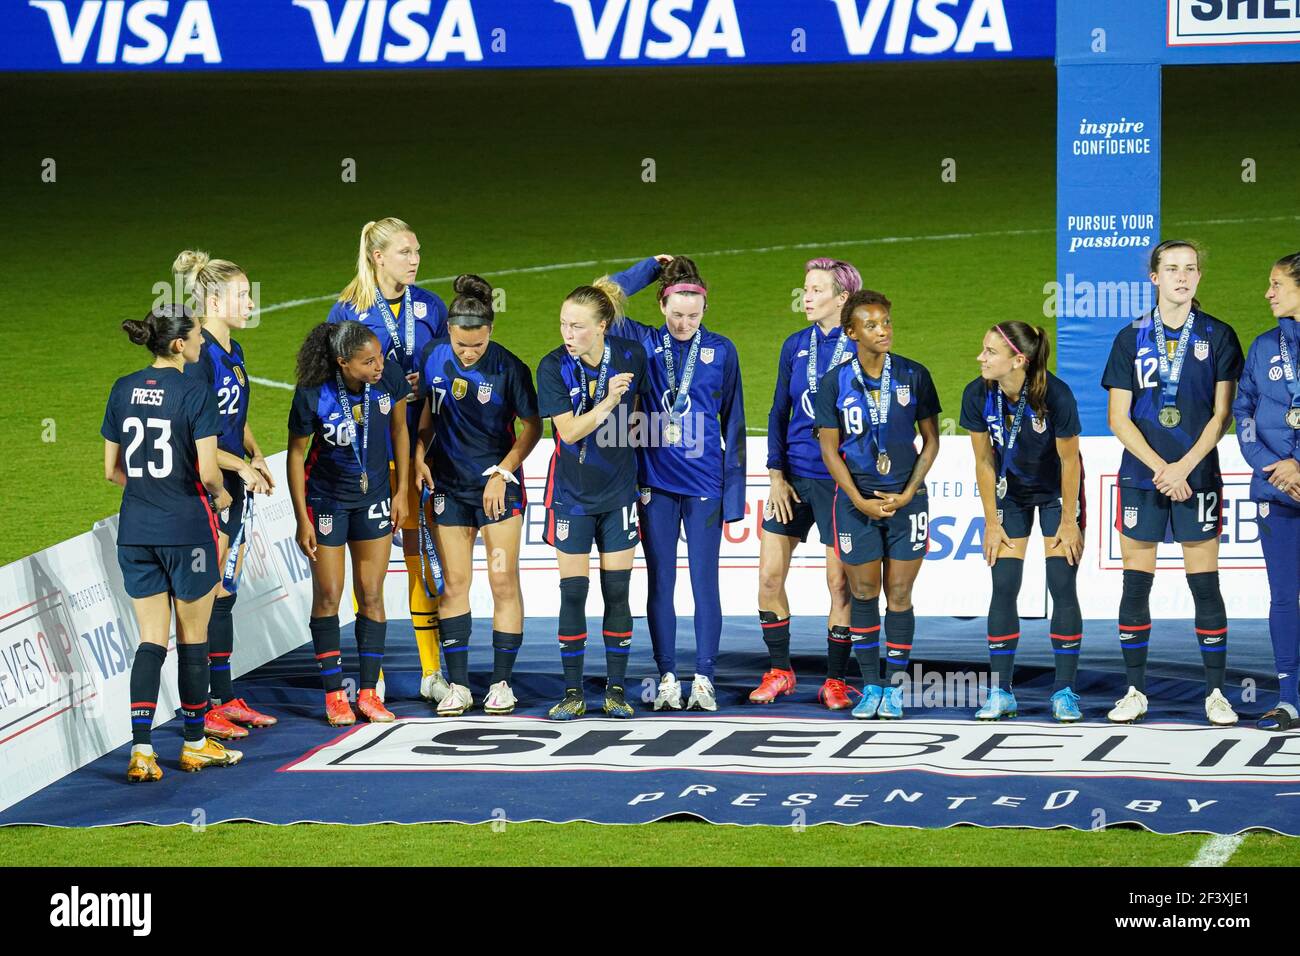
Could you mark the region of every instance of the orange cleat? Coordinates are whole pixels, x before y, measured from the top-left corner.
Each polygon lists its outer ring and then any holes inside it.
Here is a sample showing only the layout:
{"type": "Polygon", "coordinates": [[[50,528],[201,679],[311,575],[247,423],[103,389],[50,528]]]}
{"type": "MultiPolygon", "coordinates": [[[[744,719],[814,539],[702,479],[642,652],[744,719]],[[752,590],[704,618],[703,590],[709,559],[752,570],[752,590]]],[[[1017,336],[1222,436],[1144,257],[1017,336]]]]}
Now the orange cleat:
{"type": "Polygon", "coordinates": [[[346,691],[340,690],[326,693],[326,717],[329,724],[336,727],[351,726],[356,722],[356,716],[348,701],[346,691]]]}
{"type": "Polygon", "coordinates": [[[162,771],[157,762],[156,753],[147,755],[132,751],[126,776],[128,781],[133,783],[140,782],[155,782],[163,777],[162,771]]]}
{"type": "Polygon", "coordinates": [[[373,723],[383,723],[395,721],[395,715],[388,710],[374,689],[364,689],[359,692],[357,704],[358,711],[369,721],[373,723]]]}
{"type": "Polygon", "coordinates": [[[204,734],[209,737],[226,740],[243,738],[248,736],[247,730],[233,723],[222,713],[220,708],[209,708],[204,717],[204,734]]]}
{"type": "Polygon", "coordinates": [[[851,692],[857,692],[842,680],[827,678],[818,692],[818,700],[830,710],[848,709],[852,703],[848,695],[851,692]]]}
{"type": "Polygon", "coordinates": [[[251,708],[242,697],[229,701],[209,711],[209,713],[220,713],[225,720],[235,724],[241,724],[257,728],[274,726],[279,721],[275,717],[263,714],[251,708]]]}
{"type": "Polygon", "coordinates": [[[785,670],[773,668],[764,674],[760,686],[750,693],[749,700],[754,703],[772,703],[778,695],[790,695],[796,687],[796,679],[793,670],[785,670]]]}

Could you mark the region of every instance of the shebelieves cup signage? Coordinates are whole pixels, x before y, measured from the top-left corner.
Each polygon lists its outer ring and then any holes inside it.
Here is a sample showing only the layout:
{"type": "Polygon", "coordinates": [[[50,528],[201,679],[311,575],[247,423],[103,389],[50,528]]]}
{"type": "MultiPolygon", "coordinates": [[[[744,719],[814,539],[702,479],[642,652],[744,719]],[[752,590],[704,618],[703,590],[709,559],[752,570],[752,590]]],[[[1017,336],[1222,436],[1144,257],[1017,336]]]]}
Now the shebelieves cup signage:
{"type": "Polygon", "coordinates": [[[1173,46],[1227,45],[1300,42],[1300,4],[1295,0],[1169,0],[1167,43],[1173,46]]]}

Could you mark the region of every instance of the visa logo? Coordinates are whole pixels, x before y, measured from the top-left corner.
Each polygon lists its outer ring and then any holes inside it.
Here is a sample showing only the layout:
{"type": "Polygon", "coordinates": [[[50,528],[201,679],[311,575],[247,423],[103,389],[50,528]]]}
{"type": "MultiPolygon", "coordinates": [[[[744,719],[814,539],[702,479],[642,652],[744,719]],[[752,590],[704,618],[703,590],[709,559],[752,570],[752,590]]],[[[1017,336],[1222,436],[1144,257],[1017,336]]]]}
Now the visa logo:
{"type": "Polygon", "coordinates": [[[971,0],[963,18],[957,0],[868,0],[864,13],[859,13],[859,0],[831,0],[836,6],[847,49],[851,55],[864,56],[871,54],[883,26],[886,13],[890,14],[883,49],[884,54],[897,55],[909,51],[915,54],[932,55],[948,52],[969,53],[979,44],[990,45],[997,51],[1011,51],[1013,47],[1003,0],[971,0]],[[959,7],[950,13],[942,6],[959,7]],[[913,25],[914,7],[917,26],[913,25]]]}
{"type": "Polygon", "coordinates": [[[221,63],[222,57],[207,0],[188,0],[182,4],[161,0],[85,0],[78,9],[75,22],[71,21],[65,0],[29,0],[29,6],[46,13],[60,60],[65,64],[82,63],[88,53],[92,37],[99,27],[95,63],[107,64],[121,63],[139,65],[156,63],[161,59],[167,63],[180,63],[192,56],[202,56],[204,63],[221,63]],[[142,42],[128,43],[129,38],[142,42]]]}
{"type": "Polygon", "coordinates": [[[620,25],[624,28],[617,58],[629,61],[641,57],[657,60],[670,60],[683,57],[702,60],[715,50],[722,50],[729,57],[744,58],[746,54],[734,0],[635,0],[606,0],[597,22],[591,0],[553,0],[571,10],[584,58],[588,60],[606,60],[620,25]],[[678,16],[693,13],[698,6],[704,7],[694,28],[678,16]],[[652,34],[661,35],[667,39],[646,39],[648,19],[652,34]]]}
{"type": "Polygon", "coordinates": [[[293,6],[308,11],[324,63],[340,63],[346,59],[360,28],[360,40],[356,57],[358,62],[371,63],[382,59],[386,63],[440,62],[457,53],[467,61],[482,61],[483,53],[470,0],[446,0],[431,34],[428,26],[431,19],[431,0],[346,0],[335,22],[328,0],[293,0],[293,6]],[[386,36],[399,38],[403,42],[385,41],[386,36]]]}

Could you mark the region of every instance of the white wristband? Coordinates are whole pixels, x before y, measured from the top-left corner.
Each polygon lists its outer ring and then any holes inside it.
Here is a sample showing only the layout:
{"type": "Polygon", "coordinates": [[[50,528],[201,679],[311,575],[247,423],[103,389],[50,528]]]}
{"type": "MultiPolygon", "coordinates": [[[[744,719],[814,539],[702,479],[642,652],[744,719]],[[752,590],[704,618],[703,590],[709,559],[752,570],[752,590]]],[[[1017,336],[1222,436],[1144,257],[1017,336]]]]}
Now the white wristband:
{"type": "Polygon", "coordinates": [[[510,472],[497,465],[488,468],[481,474],[484,476],[490,476],[498,473],[504,478],[507,483],[513,483],[518,484],[518,479],[510,472]]]}

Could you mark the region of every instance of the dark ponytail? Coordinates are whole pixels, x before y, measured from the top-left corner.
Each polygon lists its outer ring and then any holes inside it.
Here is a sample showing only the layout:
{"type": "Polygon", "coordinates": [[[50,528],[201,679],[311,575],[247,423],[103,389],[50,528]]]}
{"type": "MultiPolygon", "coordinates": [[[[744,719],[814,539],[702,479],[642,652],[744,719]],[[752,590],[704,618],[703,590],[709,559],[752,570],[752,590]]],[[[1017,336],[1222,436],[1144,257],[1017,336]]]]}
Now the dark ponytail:
{"type": "MultiPolygon", "coordinates": [[[[695,264],[690,258],[683,256],[676,256],[663,267],[659,280],[659,293],[658,298],[661,303],[665,300],[668,294],[667,290],[675,285],[684,283],[699,286],[707,289],[707,284],[701,277],[695,264]]],[[[704,306],[707,310],[707,290],[705,295],[706,301],[704,306]]],[[[684,294],[699,294],[691,291],[684,294]]]]}
{"type": "Polygon", "coordinates": [[[183,305],[166,304],[156,307],[141,320],[128,319],[121,322],[121,328],[126,332],[132,344],[146,347],[155,356],[166,358],[171,356],[171,344],[176,338],[185,339],[190,335],[195,323],[192,311],[183,305]]]}
{"type": "Polygon", "coordinates": [[[1286,273],[1293,283],[1300,285],[1300,252],[1296,252],[1281,258],[1274,264],[1274,268],[1280,268],[1286,273]]]}
{"type": "MultiPolygon", "coordinates": [[[[996,324],[992,330],[1011,346],[1012,351],[1025,357],[1026,387],[1028,391],[1028,403],[1038,417],[1045,417],[1047,410],[1048,365],[1050,357],[1050,341],[1045,329],[1041,327],[1032,327],[1018,319],[996,324]]],[[[991,382],[989,388],[997,387],[996,382],[991,382]]]]}
{"type": "Polygon", "coordinates": [[[331,379],[338,367],[338,358],[348,360],[370,340],[375,339],[374,333],[360,322],[350,320],[334,324],[327,322],[320,323],[310,331],[297,356],[297,384],[304,388],[316,387],[331,379]]]}
{"type": "Polygon", "coordinates": [[[466,329],[476,329],[486,326],[492,326],[494,319],[494,311],[492,305],[492,286],[478,275],[462,274],[455,279],[454,288],[457,294],[450,307],[448,319],[448,325],[466,329]]]}

